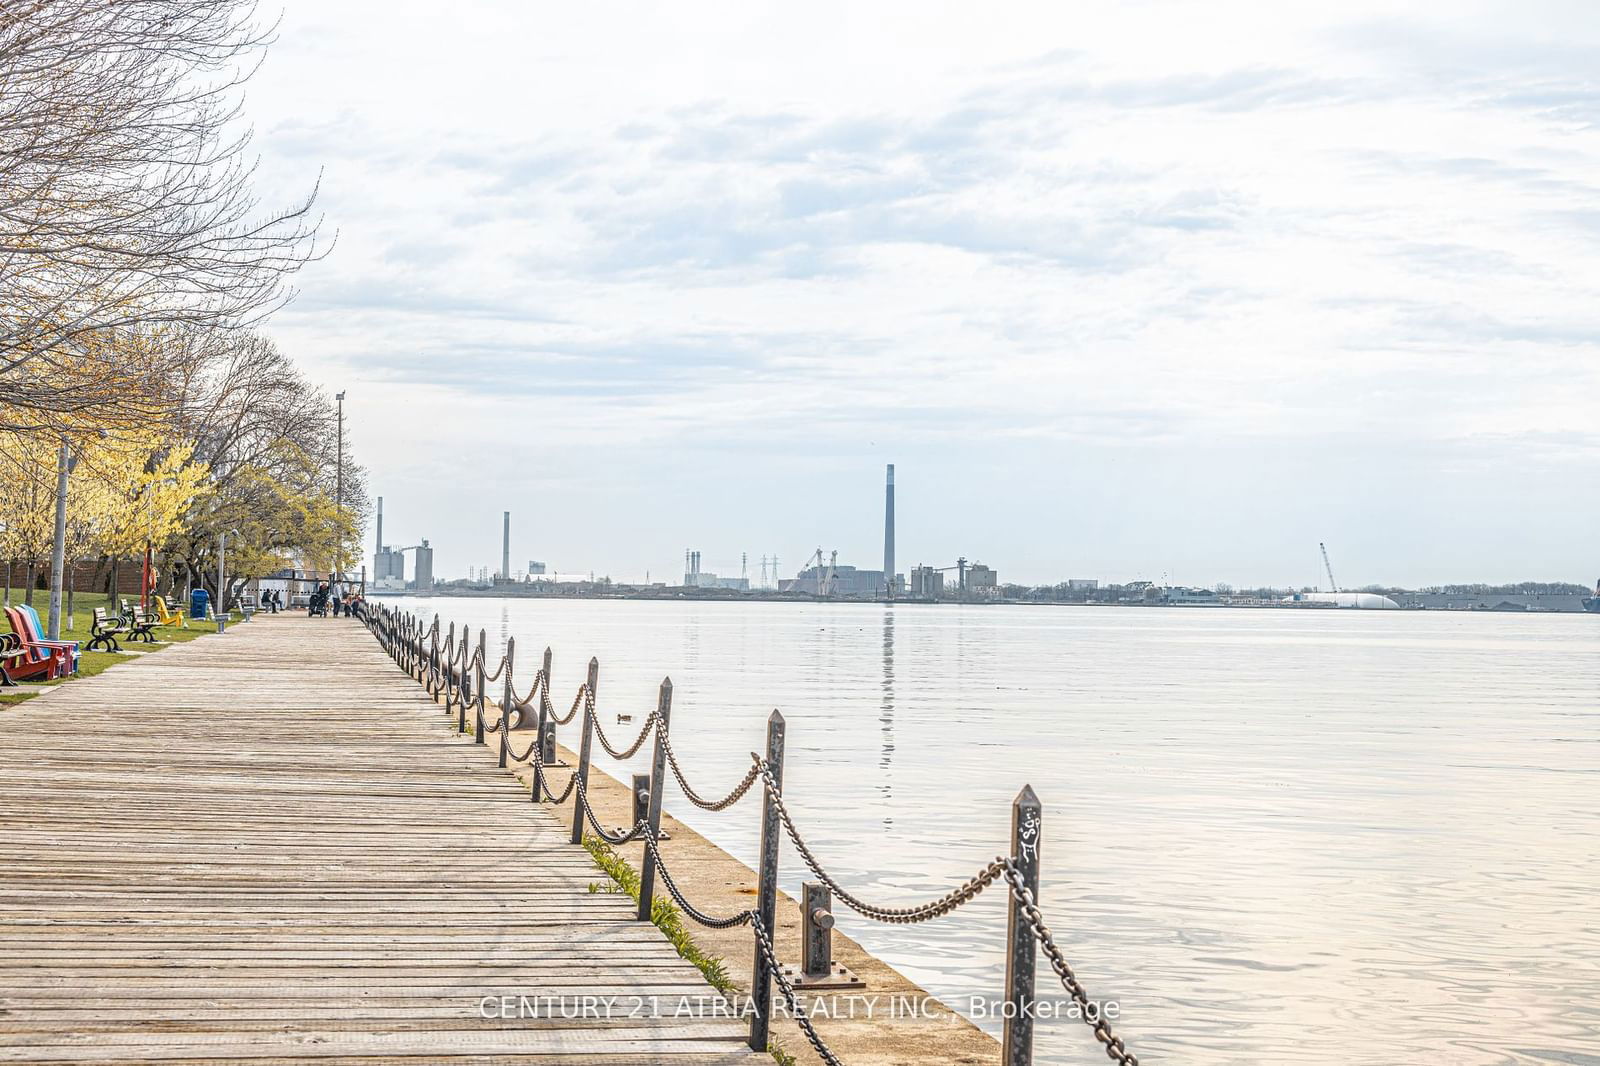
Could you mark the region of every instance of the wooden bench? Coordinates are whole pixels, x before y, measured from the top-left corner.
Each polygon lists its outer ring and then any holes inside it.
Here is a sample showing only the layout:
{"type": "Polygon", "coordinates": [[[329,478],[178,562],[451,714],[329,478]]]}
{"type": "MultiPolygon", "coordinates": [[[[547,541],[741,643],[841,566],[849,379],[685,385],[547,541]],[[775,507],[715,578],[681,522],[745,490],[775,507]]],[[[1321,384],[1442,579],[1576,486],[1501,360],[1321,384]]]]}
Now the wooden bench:
{"type": "Polygon", "coordinates": [[[0,634],[0,687],[17,687],[17,682],[12,678],[9,667],[16,661],[24,659],[27,653],[14,633],[0,634]]]}
{"type": "Polygon", "coordinates": [[[153,634],[153,628],[159,623],[139,605],[131,605],[126,601],[122,601],[123,612],[122,621],[129,631],[129,640],[155,643],[156,639],[153,634]]]}
{"type": "Polygon", "coordinates": [[[120,651],[120,644],[116,638],[117,634],[125,632],[127,628],[120,619],[112,618],[104,608],[98,606],[92,610],[91,639],[88,645],[88,650],[94,650],[98,645],[107,651],[120,651]]]}

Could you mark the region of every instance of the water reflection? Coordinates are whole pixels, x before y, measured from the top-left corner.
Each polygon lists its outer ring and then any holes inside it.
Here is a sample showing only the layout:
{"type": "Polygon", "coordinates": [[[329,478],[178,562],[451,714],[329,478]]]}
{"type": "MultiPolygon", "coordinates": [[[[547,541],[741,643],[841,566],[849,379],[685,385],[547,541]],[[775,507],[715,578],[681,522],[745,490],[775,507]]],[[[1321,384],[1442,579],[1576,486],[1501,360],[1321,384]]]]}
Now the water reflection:
{"type": "MultiPolygon", "coordinates": [[[[443,603],[446,622],[511,626],[529,679],[553,636],[557,691],[572,692],[597,654],[617,706],[651,707],[664,672],[673,675],[679,750],[697,787],[727,789],[744,774],[775,704],[789,720],[793,802],[809,841],[830,873],[870,898],[908,904],[945,892],[1005,844],[1012,796],[1028,781],[1046,802],[1043,908],[1092,996],[1117,1000],[1130,1044],[1151,1063],[1385,1066],[1401,1061],[1479,1066],[1589,1061],[1597,1041],[1593,961],[1600,951],[1600,823],[1593,798],[1600,775],[1600,651],[1591,617],[1476,613],[1209,611],[963,606],[802,605],[460,600],[443,603]]],[[[913,925],[851,924],[849,934],[953,1007],[996,994],[1003,980],[1004,896],[990,891],[942,921],[913,925]]],[[[675,795],[667,808],[747,863],[755,861],[760,829],[753,810],[708,815],[675,795]]],[[[1059,1018],[1037,1030],[1036,1062],[1081,1063],[1100,1053],[1084,1026],[1059,1018]]],[[[649,767],[650,751],[596,768],[619,779],[649,767]]],[[[779,865],[785,889],[796,890],[805,868],[792,854],[779,865]]]]}
{"type": "Polygon", "coordinates": [[[882,821],[885,828],[893,826],[892,805],[893,792],[892,777],[892,761],[895,748],[894,739],[894,612],[892,607],[885,607],[882,625],[882,665],[880,722],[880,778],[879,791],[884,803],[885,814],[882,821]]]}

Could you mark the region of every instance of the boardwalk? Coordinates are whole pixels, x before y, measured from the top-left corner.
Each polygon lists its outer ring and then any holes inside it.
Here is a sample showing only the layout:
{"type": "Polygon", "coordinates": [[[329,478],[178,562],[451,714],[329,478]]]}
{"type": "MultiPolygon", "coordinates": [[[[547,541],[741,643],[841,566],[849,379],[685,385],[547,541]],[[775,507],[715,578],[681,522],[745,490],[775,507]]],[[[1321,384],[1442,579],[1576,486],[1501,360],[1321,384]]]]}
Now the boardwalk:
{"type": "Polygon", "coordinates": [[[483,749],[451,734],[445,717],[355,623],[293,615],[232,627],[226,634],[167,649],[0,713],[0,1062],[500,1063],[505,1062],[772,1062],[744,1047],[744,1025],[727,1018],[673,1018],[667,1007],[711,991],[651,925],[635,922],[628,897],[587,891],[605,877],[483,749]],[[483,996],[617,996],[615,1018],[483,1020],[483,996]],[[668,1017],[648,1018],[651,996],[668,1017]]]}

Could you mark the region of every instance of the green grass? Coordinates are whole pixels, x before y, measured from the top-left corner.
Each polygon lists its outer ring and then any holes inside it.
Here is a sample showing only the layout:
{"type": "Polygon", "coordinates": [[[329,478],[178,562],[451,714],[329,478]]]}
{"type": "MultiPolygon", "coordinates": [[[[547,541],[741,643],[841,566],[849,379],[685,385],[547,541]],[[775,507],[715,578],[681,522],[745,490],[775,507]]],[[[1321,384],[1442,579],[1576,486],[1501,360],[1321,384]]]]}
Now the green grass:
{"type": "MultiPolygon", "coordinates": [[[[710,984],[725,996],[732,996],[737,990],[726,970],[723,960],[704,951],[694,941],[679,909],[663,894],[652,898],[651,919],[673,945],[681,956],[699,969],[710,984]]],[[[612,880],[611,887],[593,883],[589,887],[591,892],[624,892],[637,902],[640,892],[640,874],[606,842],[592,835],[584,835],[583,843],[596,863],[612,880]]]]}
{"type": "MultiPolygon", "coordinates": [[[[659,895],[652,898],[652,921],[664,934],[681,956],[697,967],[708,982],[724,996],[731,998],[739,991],[727,973],[724,962],[720,957],[708,954],[695,943],[679,909],[663,896],[659,895]]],[[[628,861],[618,855],[610,845],[596,836],[585,834],[583,844],[597,865],[611,878],[608,884],[590,883],[588,887],[591,893],[609,893],[624,892],[637,902],[640,893],[641,877],[628,861]]],[[[769,1041],[767,1051],[779,1066],[798,1066],[797,1058],[775,1041],[769,1041]]]]}
{"type": "MultiPolygon", "coordinates": [[[[117,653],[84,650],[81,655],[78,673],[72,677],[46,682],[21,682],[19,688],[0,690],[0,708],[16,705],[29,699],[44,689],[99,674],[119,663],[137,657],[137,653],[117,653]]],[[[78,592],[73,596],[73,611],[69,616],[63,603],[61,639],[78,642],[86,647],[91,638],[92,612],[95,607],[106,607],[110,598],[104,594],[78,592]]],[[[213,622],[191,623],[185,628],[158,626],[154,631],[157,641],[165,643],[178,643],[190,641],[216,631],[213,622]]],[[[48,620],[49,592],[36,589],[33,605],[45,624],[48,620]]],[[[159,650],[163,643],[149,644],[124,640],[125,634],[118,637],[124,647],[159,650]]],[[[24,591],[13,587],[11,605],[20,605],[24,602],[24,591]]],[[[0,631],[9,632],[9,625],[0,624],[0,631]]]]}

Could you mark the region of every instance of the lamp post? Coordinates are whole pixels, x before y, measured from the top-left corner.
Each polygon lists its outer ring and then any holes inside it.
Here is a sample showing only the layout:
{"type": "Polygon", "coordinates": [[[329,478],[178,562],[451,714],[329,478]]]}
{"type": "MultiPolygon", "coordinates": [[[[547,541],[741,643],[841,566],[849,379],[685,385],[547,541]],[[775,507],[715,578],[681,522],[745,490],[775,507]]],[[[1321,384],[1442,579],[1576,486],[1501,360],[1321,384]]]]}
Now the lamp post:
{"type": "MultiPolygon", "coordinates": [[[[342,390],[336,394],[337,405],[337,458],[336,481],[336,512],[341,521],[343,517],[342,498],[343,451],[343,417],[342,408],[346,393],[342,390]]],[[[335,572],[342,572],[342,536],[335,547],[335,572]]]]}

